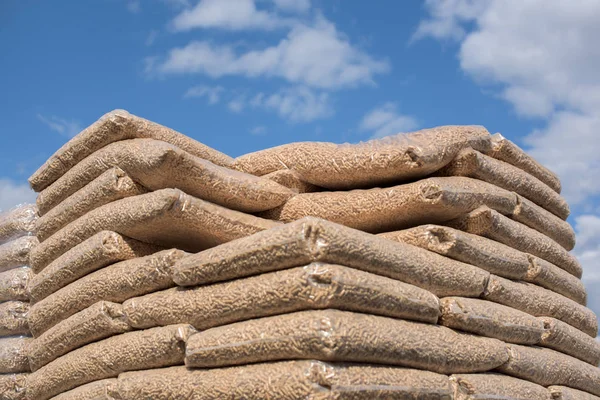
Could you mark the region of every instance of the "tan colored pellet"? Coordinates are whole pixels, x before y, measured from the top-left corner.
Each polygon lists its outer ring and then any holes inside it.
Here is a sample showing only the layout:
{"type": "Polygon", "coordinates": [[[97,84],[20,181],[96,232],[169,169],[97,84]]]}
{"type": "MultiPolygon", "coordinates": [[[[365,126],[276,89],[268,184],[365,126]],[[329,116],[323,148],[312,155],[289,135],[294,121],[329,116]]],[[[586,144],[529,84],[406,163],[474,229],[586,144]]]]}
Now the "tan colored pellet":
{"type": "Polygon", "coordinates": [[[0,273],[0,302],[15,300],[22,301],[29,301],[29,296],[27,288],[28,284],[32,277],[33,273],[30,267],[20,267],[8,270],[4,272],[0,273]]]}
{"type": "Polygon", "coordinates": [[[523,380],[499,374],[491,373],[486,373],[482,374],[467,374],[451,375],[450,380],[454,389],[453,400],[535,400],[552,400],[551,395],[549,391],[542,386],[523,380]]]}
{"type": "Polygon", "coordinates": [[[20,301],[7,301],[0,303],[0,337],[4,336],[23,335],[29,335],[30,333],[27,321],[27,317],[30,307],[29,303],[20,301]]]}
{"type": "Polygon", "coordinates": [[[4,400],[31,400],[26,397],[27,379],[30,374],[22,373],[20,374],[0,374],[0,397],[4,400]]]}
{"type": "Polygon", "coordinates": [[[0,245],[0,273],[16,267],[27,266],[29,265],[29,256],[31,249],[39,244],[38,239],[34,236],[24,236],[0,245]]]}
{"type": "Polygon", "coordinates": [[[545,331],[541,338],[540,346],[548,347],[561,352],[567,354],[596,366],[600,363],[600,342],[589,336],[577,329],[559,320],[548,317],[540,317],[539,319],[544,323],[545,331]]]}
{"type": "Polygon", "coordinates": [[[323,189],[309,183],[303,181],[299,173],[293,170],[287,169],[283,169],[264,175],[264,178],[269,179],[293,190],[298,193],[307,193],[319,191],[323,189]]]}
{"type": "Polygon", "coordinates": [[[589,393],[567,387],[563,386],[549,386],[548,389],[552,395],[552,399],[557,400],[600,400],[600,397],[595,396],[589,393]]]}
{"type": "Polygon", "coordinates": [[[31,236],[35,231],[35,222],[38,217],[38,210],[36,204],[23,204],[1,213],[0,214],[0,244],[10,241],[22,236],[31,236]]]}
{"type": "Polygon", "coordinates": [[[4,337],[0,338],[0,374],[8,374],[28,372],[30,371],[28,360],[28,353],[27,348],[32,338],[21,336],[14,336],[12,337],[4,337]]]}

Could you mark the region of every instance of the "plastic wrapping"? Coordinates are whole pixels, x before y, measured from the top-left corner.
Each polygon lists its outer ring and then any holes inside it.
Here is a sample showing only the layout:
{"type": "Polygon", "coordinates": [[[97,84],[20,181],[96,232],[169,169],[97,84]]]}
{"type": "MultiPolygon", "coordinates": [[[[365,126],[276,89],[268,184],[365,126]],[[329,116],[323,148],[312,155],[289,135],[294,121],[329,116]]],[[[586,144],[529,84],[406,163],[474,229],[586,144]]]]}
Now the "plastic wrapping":
{"type": "Polygon", "coordinates": [[[13,300],[24,301],[29,301],[29,294],[27,288],[33,274],[30,267],[19,267],[0,273],[0,302],[13,300]]]}
{"type": "Polygon", "coordinates": [[[190,286],[228,280],[267,272],[305,265],[316,261],[342,265],[393,278],[423,288],[439,296],[452,296],[479,297],[483,292],[490,274],[479,268],[443,257],[413,246],[401,244],[333,223],[315,218],[308,217],[301,220],[239,239],[187,257],[176,263],[173,272],[173,279],[179,286],[190,286]]]}
{"type": "MultiPolygon", "coordinates": [[[[310,360],[258,364],[227,368],[200,370],[188,369],[181,367],[122,373],[116,383],[109,385],[107,390],[110,398],[167,400],[174,399],[204,400],[229,399],[262,400],[267,399],[290,400],[304,399],[337,400],[345,399],[354,400],[415,399],[450,400],[452,396],[448,377],[430,372],[394,367],[363,364],[357,365],[324,363],[310,360]]],[[[62,400],[75,400],[75,398],[58,398],[62,400]]]]}
{"type": "Polygon", "coordinates": [[[453,400],[516,400],[520,399],[535,400],[551,400],[551,395],[549,391],[542,386],[523,380],[498,374],[486,373],[488,374],[469,374],[451,375],[450,380],[454,388],[454,395],[453,400]]]}
{"type": "Polygon", "coordinates": [[[110,168],[95,179],[71,195],[58,205],[39,218],[36,223],[36,234],[39,240],[43,241],[60,229],[90,211],[103,205],[120,199],[145,193],[147,190],[142,186],[135,182],[119,168],[110,168]]]}
{"type": "Polygon", "coordinates": [[[495,338],[509,343],[526,344],[535,344],[539,343],[544,332],[544,323],[533,316],[509,307],[483,300],[452,297],[440,299],[442,313],[439,324],[451,328],[487,337],[495,338]]]}
{"type": "Polygon", "coordinates": [[[60,393],[90,382],[107,378],[116,377],[120,373],[125,371],[156,368],[183,364],[185,352],[185,340],[195,331],[188,325],[173,325],[167,327],[163,327],[125,333],[87,345],[71,352],[53,361],[31,374],[27,391],[29,396],[37,400],[46,400],[60,393]]]}
{"type": "Polygon", "coordinates": [[[26,266],[29,265],[29,256],[31,249],[39,244],[38,239],[34,236],[24,236],[0,245],[0,273],[16,267],[26,266]]]}
{"type": "Polygon", "coordinates": [[[107,266],[113,263],[152,254],[163,249],[162,247],[141,242],[110,231],[102,231],[72,248],[55,260],[33,277],[29,284],[29,291],[32,301],[37,302],[70,283],[90,273],[107,266]]]}
{"type": "Polygon", "coordinates": [[[32,204],[21,204],[7,211],[0,213],[0,244],[10,241],[22,236],[28,236],[33,235],[35,227],[35,222],[38,216],[38,210],[36,205],[32,204]]]}
{"type": "Polygon", "coordinates": [[[150,138],[163,141],[172,144],[193,155],[209,161],[217,165],[228,166],[232,164],[232,158],[222,153],[169,128],[128,113],[124,110],[113,110],[103,116],[97,121],[73,138],[52,155],[29,179],[29,183],[34,190],[39,192],[59,178],[74,166],[88,156],[111,143],[127,139],[142,138],[150,138]]]}
{"type": "Polygon", "coordinates": [[[460,151],[454,160],[435,174],[442,176],[465,176],[479,179],[519,194],[525,197],[563,219],[567,218],[570,212],[567,202],[558,193],[541,181],[523,170],[508,163],[489,157],[472,149],[468,148],[460,151]]]}
{"type": "Polygon", "coordinates": [[[546,289],[524,282],[516,282],[492,275],[491,276],[487,288],[483,297],[488,300],[517,309],[535,316],[543,316],[552,317],[562,321],[576,328],[592,337],[596,337],[598,333],[598,323],[597,318],[593,311],[563,296],[546,289]]]}
{"type": "Polygon", "coordinates": [[[29,400],[26,396],[26,391],[28,374],[21,373],[23,374],[0,374],[0,398],[4,400],[29,400]]]}
{"type": "Polygon", "coordinates": [[[73,247],[102,230],[110,230],[141,241],[166,247],[173,247],[195,252],[267,229],[278,226],[278,222],[267,220],[219,206],[188,195],[177,189],[164,189],[158,191],[118,200],[95,209],[60,230],[33,250],[30,257],[32,266],[37,273],[58,257],[73,247]]]}
{"type": "Polygon", "coordinates": [[[548,389],[552,395],[552,400],[600,400],[600,397],[595,396],[586,392],[562,386],[550,386],[548,389]]]}
{"type": "Polygon", "coordinates": [[[150,190],[157,190],[167,188],[178,188],[191,195],[231,209],[247,212],[256,212],[270,209],[282,204],[295,194],[292,190],[271,180],[219,166],[190,154],[168,143],[150,139],[134,139],[110,144],[81,161],[39,194],[37,204],[42,216],[111,167],[118,167],[125,171],[132,179],[150,190]]]}
{"type": "Polygon", "coordinates": [[[180,323],[188,323],[200,330],[249,319],[304,310],[332,308],[427,322],[436,324],[439,314],[439,301],[434,295],[417,287],[387,278],[337,265],[314,263],[309,265],[228,282],[185,290],[178,288],[150,294],[125,301],[123,305],[126,318],[132,326],[139,329],[153,326],[180,323]]]}
{"type": "Polygon", "coordinates": [[[455,220],[446,223],[455,228],[500,242],[517,250],[537,256],[568,272],[578,278],[582,277],[582,268],[575,256],[570,253],[553,240],[537,231],[510,219],[487,207],[481,207],[468,214],[455,220]]]}
{"type": "Polygon", "coordinates": [[[491,137],[487,130],[480,126],[442,126],[410,133],[397,135],[357,144],[345,144],[339,145],[321,142],[303,142],[284,145],[248,154],[237,158],[234,163],[234,167],[242,171],[261,176],[282,169],[292,169],[299,173],[304,181],[325,188],[337,190],[371,187],[425,176],[439,169],[451,161],[462,148],[470,147],[487,153],[491,147],[491,137]]]}
{"type": "Polygon", "coordinates": [[[492,134],[491,149],[486,153],[490,156],[508,163],[517,167],[529,173],[550,187],[558,193],[561,193],[561,184],[559,178],[552,172],[540,164],[511,141],[503,137],[500,133],[492,134]]]}
{"type": "Polygon", "coordinates": [[[585,391],[600,396],[600,369],[570,356],[548,349],[515,345],[508,345],[510,356],[508,362],[498,367],[498,371],[513,376],[533,382],[543,386],[562,385],[585,391]]]}
{"type": "Polygon", "coordinates": [[[28,360],[28,355],[27,348],[31,338],[23,336],[15,336],[11,337],[0,337],[0,374],[7,374],[29,372],[30,370],[28,360]]]}
{"type": "Polygon", "coordinates": [[[117,378],[110,378],[91,382],[62,393],[52,398],[52,400],[115,400],[115,397],[109,397],[109,391],[113,392],[115,391],[110,389],[117,383],[117,378]]]}
{"type": "Polygon", "coordinates": [[[297,193],[306,193],[315,192],[323,190],[323,189],[309,183],[303,181],[299,173],[295,171],[287,169],[276,171],[263,176],[264,178],[269,179],[291,189],[297,193]]]}
{"type": "Polygon", "coordinates": [[[101,300],[110,301],[119,303],[129,298],[168,288],[174,286],[171,276],[173,263],[186,254],[179,250],[173,249],[163,251],[149,256],[123,261],[94,272],[68,285],[33,305],[30,310],[28,320],[32,334],[37,337],[61,321],[101,300]]]}
{"type": "Polygon", "coordinates": [[[490,370],[503,364],[509,359],[505,344],[501,341],[458,333],[448,328],[369,315],[332,310],[319,311],[307,311],[246,321],[211,329],[192,335],[187,341],[185,362],[188,367],[208,368],[268,361],[313,358],[325,361],[371,362],[418,368],[440,373],[476,372],[490,370]]]}
{"type": "Polygon", "coordinates": [[[24,335],[28,335],[30,334],[27,317],[30,307],[29,303],[20,301],[8,301],[0,303],[0,337],[5,336],[24,335]]]}
{"type": "Polygon", "coordinates": [[[28,357],[31,370],[35,371],[57,358],[75,349],[98,340],[129,331],[131,328],[125,320],[123,310],[120,304],[103,301],[99,301],[93,305],[71,316],[52,327],[30,343],[28,357]]]}
{"type": "Polygon", "coordinates": [[[532,255],[528,255],[530,263],[528,274],[523,280],[533,283],[563,295],[583,305],[587,304],[587,293],[584,285],[582,281],[564,270],[547,261],[532,255]]]}
{"type": "Polygon", "coordinates": [[[541,317],[540,320],[544,322],[545,331],[541,338],[540,345],[554,349],[563,353],[567,354],[596,366],[600,363],[600,342],[582,332],[563,322],[550,317],[541,317]]]}

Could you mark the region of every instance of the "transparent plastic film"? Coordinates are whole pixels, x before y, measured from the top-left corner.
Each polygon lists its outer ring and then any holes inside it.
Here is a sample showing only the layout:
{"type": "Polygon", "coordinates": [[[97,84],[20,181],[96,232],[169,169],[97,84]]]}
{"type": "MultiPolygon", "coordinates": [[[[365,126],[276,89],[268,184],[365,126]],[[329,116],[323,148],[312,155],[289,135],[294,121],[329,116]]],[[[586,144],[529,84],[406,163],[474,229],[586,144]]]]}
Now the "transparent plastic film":
{"type": "Polygon", "coordinates": [[[22,236],[30,236],[34,234],[35,230],[35,222],[38,217],[38,213],[37,206],[33,204],[21,204],[9,210],[0,213],[0,244],[10,241],[22,236]]]}

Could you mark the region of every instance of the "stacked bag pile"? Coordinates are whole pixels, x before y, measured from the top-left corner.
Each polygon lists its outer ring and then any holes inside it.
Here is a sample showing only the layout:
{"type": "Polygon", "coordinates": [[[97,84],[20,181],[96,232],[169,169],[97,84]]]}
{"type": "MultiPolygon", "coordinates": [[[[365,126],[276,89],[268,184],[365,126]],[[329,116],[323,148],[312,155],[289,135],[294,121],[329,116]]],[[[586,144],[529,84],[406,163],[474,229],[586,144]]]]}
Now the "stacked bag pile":
{"type": "Polygon", "coordinates": [[[478,126],[446,126],[353,145],[322,143],[295,143],[232,158],[168,128],[119,110],[109,113],[63,146],[29,180],[38,193],[35,232],[39,244],[28,254],[32,275],[27,292],[32,304],[26,318],[32,338],[25,346],[30,372],[18,386],[2,386],[2,398],[19,399],[393,399],[600,399],[600,351],[597,318],[587,307],[580,263],[570,253],[576,239],[566,220],[570,209],[560,194],[560,180],[509,141],[478,126]]]}
{"type": "Polygon", "coordinates": [[[10,400],[24,395],[26,386],[27,376],[30,370],[27,349],[32,337],[28,326],[27,317],[30,307],[30,300],[27,288],[32,272],[29,266],[29,255],[31,251],[39,242],[33,234],[38,211],[34,204],[23,204],[5,212],[0,213],[0,398],[10,400]]]}

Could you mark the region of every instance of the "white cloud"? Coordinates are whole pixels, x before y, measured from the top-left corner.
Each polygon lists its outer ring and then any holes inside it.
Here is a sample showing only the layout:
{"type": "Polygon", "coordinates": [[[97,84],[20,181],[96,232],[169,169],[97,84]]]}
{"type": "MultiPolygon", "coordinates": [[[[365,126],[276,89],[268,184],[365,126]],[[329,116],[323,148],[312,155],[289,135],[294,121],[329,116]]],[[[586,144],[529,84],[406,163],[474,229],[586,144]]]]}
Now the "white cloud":
{"type": "Polygon", "coordinates": [[[267,130],[265,126],[256,126],[250,130],[250,132],[252,135],[261,136],[266,134],[267,132],[267,130]]]}
{"type": "Polygon", "coordinates": [[[291,25],[293,21],[282,18],[273,13],[266,11],[257,9],[254,0],[201,0],[195,7],[185,10],[174,18],[172,25],[175,30],[180,31],[185,31],[197,28],[219,28],[231,30],[258,29],[263,30],[268,30],[291,25]]]}
{"type": "Polygon", "coordinates": [[[259,93],[250,100],[250,104],[254,107],[258,107],[275,111],[283,118],[295,123],[308,122],[329,117],[334,113],[330,100],[329,94],[324,92],[316,92],[304,86],[300,86],[281,90],[268,96],[263,93],[259,93]]]}
{"type": "Polygon", "coordinates": [[[403,132],[411,131],[417,128],[418,124],[416,120],[412,117],[405,115],[397,114],[397,104],[388,102],[380,107],[373,109],[364,116],[360,124],[359,129],[363,131],[372,131],[373,133],[372,138],[380,138],[386,136],[403,132]]]}
{"type": "Polygon", "coordinates": [[[542,119],[546,125],[532,133],[524,142],[530,146],[529,151],[541,162],[557,172],[564,185],[563,194],[574,206],[600,194],[600,183],[597,177],[600,170],[600,141],[596,133],[600,131],[600,49],[597,43],[600,33],[600,2],[592,0],[573,2],[554,0],[450,0],[428,0],[427,5],[432,17],[421,24],[415,35],[460,40],[459,58],[462,69],[482,84],[491,84],[501,88],[500,94],[515,107],[516,112],[523,116],[542,119]]]}
{"type": "Polygon", "coordinates": [[[586,287],[588,294],[588,306],[600,315],[600,264],[598,260],[600,260],[600,216],[594,215],[581,215],[575,219],[575,225],[577,236],[577,245],[574,251],[581,263],[584,269],[583,281],[586,287]]]}
{"type": "Polygon", "coordinates": [[[155,30],[153,30],[152,29],[146,38],[145,43],[146,46],[152,46],[156,40],[159,34],[159,32],[155,30]]]}
{"type": "Polygon", "coordinates": [[[74,137],[76,135],[83,129],[79,122],[72,120],[67,120],[54,116],[48,118],[41,115],[37,113],[37,118],[42,122],[47,125],[50,129],[60,134],[70,138],[74,137]]]}
{"type": "Polygon", "coordinates": [[[245,98],[242,96],[238,96],[230,101],[228,104],[229,111],[230,110],[235,113],[240,113],[244,109],[246,105],[245,98]]]}
{"type": "Polygon", "coordinates": [[[138,0],[134,0],[132,1],[128,1],[127,4],[127,9],[132,13],[136,14],[140,12],[141,12],[141,2],[138,0]]]}
{"type": "Polygon", "coordinates": [[[229,45],[216,45],[206,41],[193,41],[184,47],[172,49],[164,60],[158,62],[154,58],[147,62],[148,69],[164,74],[201,73],[215,78],[230,75],[240,75],[248,77],[279,77],[296,84],[302,84],[314,87],[332,89],[357,86],[361,84],[372,84],[374,75],[388,72],[390,67],[387,61],[377,60],[352,45],[344,35],[337,31],[334,24],[319,16],[313,25],[298,25],[291,29],[286,38],[282,39],[277,45],[241,53],[237,52],[235,48],[229,45]]]}
{"type": "Polygon", "coordinates": [[[22,184],[16,183],[14,181],[4,178],[0,178],[0,211],[6,211],[19,204],[24,203],[34,203],[36,199],[36,194],[32,191],[27,183],[22,184]]]}
{"type": "Polygon", "coordinates": [[[220,86],[211,87],[203,85],[198,85],[200,86],[195,86],[187,90],[185,94],[184,93],[184,98],[199,97],[206,97],[211,105],[217,104],[220,100],[221,95],[224,90],[224,88],[220,86]]]}
{"type": "Polygon", "coordinates": [[[276,7],[281,10],[287,12],[299,13],[303,13],[307,12],[310,8],[311,4],[310,0],[273,0],[276,7]]]}

